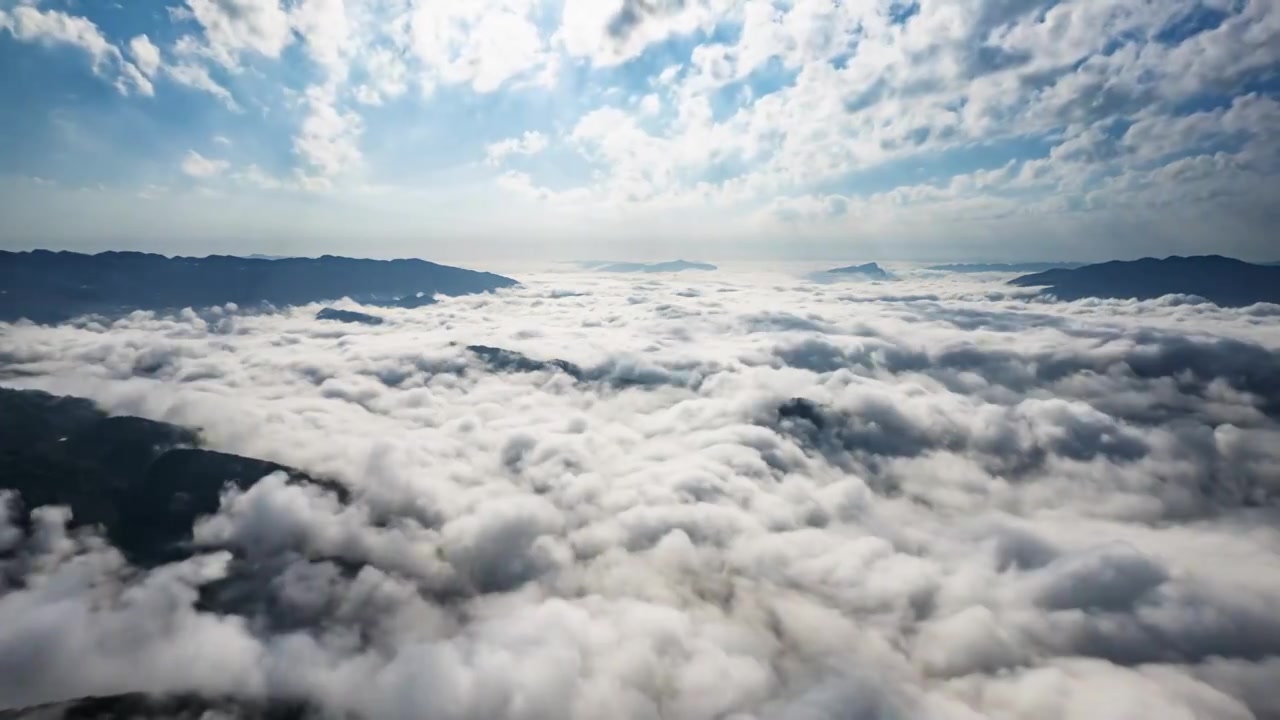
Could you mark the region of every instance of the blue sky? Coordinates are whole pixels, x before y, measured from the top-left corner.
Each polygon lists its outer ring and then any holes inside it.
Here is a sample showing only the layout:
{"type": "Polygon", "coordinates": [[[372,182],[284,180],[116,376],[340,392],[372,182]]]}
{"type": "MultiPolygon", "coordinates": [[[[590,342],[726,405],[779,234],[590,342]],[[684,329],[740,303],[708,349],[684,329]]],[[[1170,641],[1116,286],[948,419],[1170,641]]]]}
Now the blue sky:
{"type": "Polygon", "coordinates": [[[219,252],[322,253],[472,259],[491,257],[800,257],[893,259],[1093,259],[1201,252],[1280,260],[1280,6],[1271,0],[681,0],[187,0],[117,3],[82,0],[0,1],[0,247],[131,248],[178,254],[219,252]]]}

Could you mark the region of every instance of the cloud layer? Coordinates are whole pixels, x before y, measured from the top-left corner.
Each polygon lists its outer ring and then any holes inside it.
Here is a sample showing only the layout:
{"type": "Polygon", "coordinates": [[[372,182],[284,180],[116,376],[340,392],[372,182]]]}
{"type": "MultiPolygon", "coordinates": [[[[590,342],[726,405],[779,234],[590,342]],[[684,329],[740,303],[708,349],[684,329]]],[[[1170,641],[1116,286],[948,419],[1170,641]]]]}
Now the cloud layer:
{"type": "Polygon", "coordinates": [[[717,273],[695,277],[552,274],[528,279],[523,287],[412,310],[381,310],[382,326],[316,322],[314,306],[261,316],[225,309],[49,327],[7,326],[0,352],[9,384],[89,397],[111,410],[195,426],[209,447],[279,462],[346,485],[350,498],[274,476],[224,496],[221,510],[195,526],[201,552],[184,562],[138,572],[93,533],[66,532],[66,511],[45,507],[28,530],[0,513],[0,705],[13,706],[97,693],[191,691],[308,700],[327,708],[389,718],[1016,718],[1277,717],[1273,685],[1280,668],[1279,574],[1280,346],[1274,305],[1228,310],[1175,297],[1145,302],[1046,302],[975,277],[918,276],[894,282],[817,285],[788,276],[717,273]]]}

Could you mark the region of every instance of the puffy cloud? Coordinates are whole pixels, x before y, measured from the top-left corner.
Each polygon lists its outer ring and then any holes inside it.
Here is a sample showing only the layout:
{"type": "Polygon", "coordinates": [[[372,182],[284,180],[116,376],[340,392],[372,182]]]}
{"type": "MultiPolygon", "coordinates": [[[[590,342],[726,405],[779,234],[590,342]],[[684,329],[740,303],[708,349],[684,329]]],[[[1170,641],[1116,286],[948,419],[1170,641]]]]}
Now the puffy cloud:
{"type": "MultiPolygon", "coordinates": [[[[1280,62],[1280,14],[1268,0],[1230,2],[1107,0],[835,3],[825,0],[570,0],[554,5],[529,0],[347,2],[343,0],[193,0],[169,9],[170,27],[148,28],[119,53],[90,19],[24,2],[5,11],[0,24],[20,40],[75,45],[90,54],[99,73],[130,94],[150,94],[161,77],[211,95],[233,110],[252,109],[262,141],[242,148],[273,146],[281,116],[294,127],[295,177],[303,185],[386,190],[397,199],[416,196],[422,176],[400,165],[410,151],[435,159],[430,138],[451,137],[478,157],[494,139],[475,118],[504,118],[501,135],[515,139],[535,127],[565,140],[563,151],[581,156],[495,175],[496,188],[467,188],[492,203],[489,193],[516,192],[548,236],[567,228],[619,237],[659,225],[672,236],[786,238],[815,246],[844,239],[884,239],[912,258],[1006,254],[1009,240],[1033,236],[1041,243],[1080,237],[1079,259],[1100,258],[1120,246],[1130,255],[1207,250],[1203,237],[1221,234],[1221,251],[1267,259],[1280,166],[1276,165],[1275,94],[1266,80],[1280,62]],[[409,117],[431,118],[409,129],[409,117]]],[[[475,227],[493,227],[471,213],[475,227]]]]}
{"type": "Polygon", "coordinates": [[[194,178],[210,178],[221,174],[230,166],[226,160],[207,158],[192,149],[187,154],[182,161],[181,168],[185,174],[194,178]]]}
{"type": "Polygon", "coordinates": [[[93,57],[95,70],[99,70],[118,56],[118,50],[108,42],[94,23],[84,17],[74,16],[55,10],[42,11],[29,5],[22,5],[12,10],[12,16],[6,22],[6,26],[14,36],[20,40],[72,45],[83,49],[93,57]]]}
{"type": "Polygon", "coordinates": [[[306,91],[305,98],[307,113],[300,129],[293,142],[294,151],[304,162],[307,169],[306,175],[320,185],[327,186],[331,178],[356,169],[363,159],[358,143],[364,127],[361,117],[351,110],[339,109],[334,84],[312,86],[306,91]]]}
{"type": "Polygon", "coordinates": [[[989,717],[1140,718],[1156,712],[1211,718],[1267,717],[1276,710],[1269,684],[1280,649],[1274,511],[1280,498],[1280,346],[1271,305],[1232,310],[1190,300],[1052,302],[986,279],[899,271],[895,282],[817,284],[781,274],[632,277],[562,273],[526,277],[521,287],[410,310],[381,309],[382,326],[316,322],[314,306],[253,315],[223,308],[6,328],[5,384],[88,396],[109,409],[195,426],[211,448],[277,461],[339,485],[303,485],[276,474],[224,494],[219,512],[197,521],[192,558],[146,571],[130,567],[92,531],[68,531],[66,512],[45,508],[28,529],[0,504],[1,578],[26,578],[0,598],[0,699],[9,706],[112,691],[189,691],[293,699],[372,717],[989,717]]]}
{"type": "Polygon", "coordinates": [[[189,62],[165,63],[160,48],[154,44],[147,35],[143,34],[132,38],[128,44],[129,54],[140,73],[150,80],[156,79],[161,75],[178,84],[208,93],[221,100],[227,108],[235,111],[240,109],[230,92],[213,80],[205,66],[189,62]]]}
{"type": "Polygon", "coordinates": [[[105,38],[96,24],[87,18],[70,14],[57,10],[43,10],[24,4],[0,15],[0,29],[7,29],[17,40],[54,45],[72,45],[88,53],[92,59],[94,72],[102,76],[112,71],[119,74],[114,80],[116,88],[123,94],[136,93],[149,96],[154,94],[154,87],[137,67],[124,59],[120,51],[105,38]]]}
{"type": "MultiPolygon", "coordinates": [[[[225,576],[230,554],[218,553],[198,557],[139,576],[130,572],[119,554],[93,533],[72,533],[66,527],[71,514],[62,508],[48,507],[32,511],[31,531],[2,562],[6,577],[19,576],[22,584],[6,586],[0,600],[0,616],[7,620],[0,634],[0,666],[5,670],[0,685],[0,703],[7,707],[39,703],[52,698],[65,699],[68,688],[79,695],[109,693],[125,685],[156,693],[186,689],[217,694],[234,691],[233,682],[249,688],[260,681],[250,669],[261,651],[243,618],[196,612],[199,587],[225,576]],[[207,661],[210,671],[205,680],[191,681],[183,667],[207,661]],[[39,658],[33,661],[34,648],[40,648],[39,658]]],[[[15,527],[0,524],[0,531],[15,532],[15,527]]]]}
{"type": "Polygon", "coordinates": [[[144,34],[136,36],[129,41],[129,52],[136,65],[146,76],[153,76],[161,66],[161,57],[159,48],[144,34]]]}
{"type": "Polygon", "coordinates": [[[238,68],[241,54],[248,52],[270,58],[278,58],[294,38],[288,15],[277,0],[188,0],[185,4],[191,16],[201,27],[205,44],[198,49],[228,68],[238,68]]]}
{"type": "MultiPolygon", "coordinates": [[[[1010,233],[1024,215],[1052,216],[1073,235],[1109,233],[1124,220],[1183,226],[1189,242],[1194,215],[1233,213],[1222,206],[1231,202],[1257,217],[1267,216],[1265,196],[1275,187],[1273,154],[1255,145],[1270,142],[1272,124],[1233,109],[1231,130],[1212,125],[1223,109],[1187,115],[1187,104],[1220,105],[1219,98],[1239,93],[1247,73],[1280,61],[1263,43],[1279,26],[1266,2],[1205,7],[1190,1],[1155,5],[1127,2],[980,2],[961,8],[948,3],[777,3],[759,0],[722,7],[713,2],[619,2],[567,4],[558,37],[568,50],[604,64],[632,57],[671,35],[693,35],[688,71],[674,88],[675,120],[646,123],[653,103],[642,103],[633,117],[617,107],[598,108],[581,117],[580,128],[607,114],[609,135],[638,149],[627,154],[602,154],[594,142],[581,145],[582,154],[601,168],[582,183],[593,204],[650,217],[677,206],[734,208],[749,202],[759,211],[769,232],[836,238],[856,234],[917,238],[944,224],[972,234],[1010,233]],[[988,146],[991,166],[958,175],[943,167],[943,179],[920,185],[901,179],[900,164],[912,158],[928,167],[938,156],[975,143],[988,146]],[[858,181],[877,167],[896,189],[838,194],[855,212],[773,213],[771,207],[858,181]],[[1121,153],[1079,153],[1081,138],[1107,141],[1130,125],[1133,134],[1121,153]],[[1041,138],[1050,148],[1044,158],[1018,150],[1013,159],[996,148],[1017,138],[1041,138]],[[1190,157],[1216,168],[1194,177],[1179,169],[1190,157]],[[1200,205],[1177,222],[1162,223],[1169,207],[1200,205]],[[1213,53],[1214,63],[1194,61],[1195,52],[1213,53]],[[1247,29],[1251,36],[1233,48],[1230,39],[1247,29]],[[1013,181],[1019,167],[1037,183],[1013,181]],[[711,29],[731,29],[722,40],[711,29]]],[[[556,198],[565,192],[561,178],[552,192],[534,174],[516,187],[533,197],[556,198]]],[[[1264,236],[1252,220],[1237,241],[1250,253],[1259,254],[1264,236]]]]}
{"type": "Polygon", "coordinates": [[[187,62],[179,62],[172,65],[165,66],[166,77],[181,85],[205,92],[220,100],[229,110],[238,111],[240,107],[230,92],[211,77],[207,68],[199,64],[187,62]]]}
{"type": "Polygon", "coordinates": [[[467,83],[477,93],[491,93],[509,81],[547,67],[550,61],[545,41],[533,19],[538,4],[529,0],[498,0],[488,3],[456,4],[416,3],[408,17],[410,47],[424,70],[423,87],[429,91],[438,83],[449,84],[467,83]]]}
{"type": "Polygon", "coordinates": [[[489,145],[486,149],[486,162],[491,165],[500,165],[506,157],[513,155],[533,155],[541,152],[547,148],[549,144],[548,138],[540,132],[532,131],[527,131],[520,137],[506,139],[489,145]]]}
{"type": "Polygon", "coordinates": [[[584,57],[599,66],[612,66],[634,58],[651,45],[669,38],[712,28],[719,22],[732,18],[734,8],[739,4],[722,0],[608,0],[601,2],[586,0],[567,0],[564,5],[560,25],[554,36],[554,41],[570,55],[584,57]]]}
{"type": "Polygon", "coordinates": [[[344,75],[346,71],[345,63],[349,53],[353,34],[348,18],[344,0],[303,0],[290,11],[291,24],[305,41],[309,55],[332,75],[344,75]]]}
{"type": "Polygon", "coordinates": [[[362,55],[362,65],[368,79],[355,89],[357,101],[370,105],[380,105],[387,99],[399,97],[407,91],[409,84],[409,69],[403,58],[395,51],[382,47],[373,47],[362,55]]]}

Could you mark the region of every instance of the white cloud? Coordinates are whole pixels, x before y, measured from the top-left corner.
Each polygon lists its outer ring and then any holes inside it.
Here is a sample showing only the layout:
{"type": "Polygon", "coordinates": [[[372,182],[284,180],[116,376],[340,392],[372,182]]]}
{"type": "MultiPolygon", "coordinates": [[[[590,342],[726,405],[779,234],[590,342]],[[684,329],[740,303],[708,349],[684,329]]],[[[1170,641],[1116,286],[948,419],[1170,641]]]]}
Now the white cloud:
{"type": "Polygon", "coordinates": [[[72,45],[87,51],[93,59],[95,71],[102,71],[118,57],[118,50],[105,39],[96,24],[84,17],[74,16],[55,10],[42,11],[26,4],[13,8],[11,18],[7,21],[8,29],[17,39],[25,41],[72,45]]]}
{"type": "Polygon", "coordinates": [[[534,155],[540,153],[548,147],[549,141],[547,137],[538,131],[527,131],[520,137],[507,139],[488,145],[486,149],[486,162],[491,165],[500,165],[508,157],[512,155],[534,155]]]}
{"type": "Polygon", "coordinates": [[[648,116],[657,115],[661,110],[661,100],[658,95],[650,93],[644,96],[639,103],[639,108],[642,114],[648,116]]]}
{"type": "Polygon", "coordinates": [[[565,0],[561,22],[552,40],[569,55],[587,58],[595,65],[604,67],[616,65],[637,56],[651,45],[671,37],[713,28],[719,22],[737,17],[741,3],[732,0],[570,0],[565,0]]]}
{"type": "MultiPolygon", "coordinates": [[[[890,17],[904,9],[896,4],[773,3],[762,0],[722,7],[712,3],[567,3],[556,42],[603,65],[633,57],[651,42],[712,24],[743,24],[734,40],[696,45],[687,67],[670,65],[653,87],[672,90],[673,122],[652,123],[662,98],[653,94],[634,106],[634,116],[611,106],[592,110],[580,117],[575,134],[584,157],[601,167],[577,186],[599,206],[643,218],[675,206],[766,207],[914,157],[928,163],[950,149],[1038,135],[1058,144],[1045,161],[1052,173],[1029,158],[1025,170],[1039,172],[1038,181],[1015,186],[998,150],[986,177],[1010,180],[1008,185],[944,179],[890,193],[846,199],[878,217],[878,225],[909,235],[926,226],[914,218],[926,213],[941,227],[949,211],[973,212],[991,222],[1012,212],[1003,190],[1038,193],[1021,201],[1026,211],[1053,212],[1080,205],[1087,189],[1110,176],[1132,172],[1135,160],[1182,162],[1175,157],[1199,150],[1207,158],[1244,137],[1254,144],[1270,134],[1264,121],[1212,129],[1222,109],[1185,117],[1175,101],[1200,93],[1219,93],[1243,75],[1224,60],[1246,54],[1245,68],[1280,60],[1268,39],[1280,25],[1279,14],[1262,2],[1222,6],[1226,21],[1181,41],[1156,42],[1153,37],[1196,10],[1191,0],[1161,5],[1113,2],[921,4],[904,24],[890,17]],[[740,104],[714,113],[711,95],[772,63],[797,73],[794,82],[760,96],[739,88],[740,104]],[[1129,148],[1126,160],[1097,154],[1079,155],[1084,137],[1104,138],[1117,121],[1134,125],[1131,139],[1146,146],[1129,148]],[[1211,48],[1214,62],[1191,60],[1192,48],[1211,48]],[[608,29],[622,17],[625,29],[608,29]]],[[[823,234],[849,232],[849,213],[819,213],[823,234]]],[[[1226,177],[1212,197],[1186,184],[1185,202],[1208,202],[1231,194],[1226,177]]],[[[1268,155],[1255,144],[1234,152],[1231,164],[1243,166],[1268,155]]],[[[549,200],[565,192],[540,187],[537,172],[516,185],[549,200]]],[[[1140,195],[1115,195],[1109,206],[1147,206],[1140,195]]],[[[1166,174],[1166,193],[1177,193],[1182,179],[1166,174]]],[[[1220,206],[1197,211],[1206,214],[1229,212],[1220,206]]]]}
{"type": "Polygon", "coordinates": [[[190,150],[182,161],[181,168],[185,174],[194,178],[210,178],[221,174],[230,166],[226,160],[206,158],[196,151],[190,150]]]}
{"type": "Polygon", "coordinates": [[[239,182],[259,190],[279,190],[293,187],[293,183],[273,176],[255,164],[250,164],[243,171],[234,173],[231,178],[239,182]]]}
{"type": "Polygon", "coordinates": [[[293,36],[288,15],[277,0],[185,0],[191,16],[202,28],[204,43],[198,48],[227,68],[238,68],[241,54],[248,52],[269,58],[277,58],[292,41],[293,36]]]}
{"type": "Polygon", "coordinates": [[[198,64],[184,62],[166,67],[165,71],[168,78],[179,84],[208,93],[223,102],[226,107],[233,111],[239,111],[240,107],[230,92],[225,88],[212,79],[207,68],[198,64]]]}
{"type": "Polygon", "coordinates": [[[532,0],[500,0],[489,4],[417,3],[408,17],[409,43],[424,72],[422,85],[429,93],[436,84],[468,84],[477,93],[492,93],[514,78],[533,74],[547,66],[550,61],[545,42],[531,16],[537,6],[532,0]]]}
{"type": "Polygon", "coordinates": [[[130,55],[138,68],[149,77],[155,75],[159,69],[162,61],[159,48],[144,34],[133,37],[130,41],[129,46],[130,55]]]}
{"type": "Polygon", "coordinates": [[[115,84],[117,89],[123,94],[127,95],[133,92],[146,97],[154,96],[154,86],[148,77],[134,65],[124,61],[121,65],[121,77],[115,84]]]}
{"type": "Polygon", "coordinates": [[[305,42],[308,53],[314,61],[326,69],[332,79],[343,79],[347,72],[347,63],[353,37],[353,29],[349,23],[344,0],[303,0],[290,10],[289,17],[292,25],[305,42]]]}
{"type": "Polygon", "coordinates": [[[165,64],[161,51],[146,34],[132,37],[128,46],[130,55],[142,75],[149,81],[162,76],[178,84],[197,90],[208,93],[221,101],[230,110],[239,112],[240,108],[228,90],[217,83],[203,65],[188,61],[179,62],[175,64],[165,64]]]}
{"type": "Polygon", "coordinates": [[[1273,368],[1280,352],[1271,306],[1232,311],[1183,299],[1057,303],[1033,298],[998,281],[901,272],[899,282],[818,285],[781,272],[623,277],[559,272],[521,276],[521,287],[410,310],[349,307],[385,316],[381,327],[317,322],[315,305],[259,315],[232,310],[138,313],[110,323],[8,326],[10,384],[89,396],[110,410],[198,426],[212,449],[267,458],[340,483],[350,498],[275,475],[225,494],[220,510],[196,524],[201,555],[136,574],[94,536],[66,532],[66,514],[46,507],[22,530],[0,504],[3,576],[24,579],[0,601],[0,697],[15,705],[138,689],[308,699],[329,711],[373,717],[684,718],[1060,717],[1069,720],[1191,716],[1224,720],[1267,716],[1280,641],[1280,575],[1274,567],[1280,426],[1273,368]],[[470,344],[508,347],[536,360],[566,359],[574,366],[486,362],[470,344]],[[213,581],[242,599],[243,617],[211,611],[213,581]]]}
{"type": "Polygon", "coordinates": [[[95,23],[84,17],[72,15],[56,10],[43,10],[27,5],[21,5],[4,15],[0,15],[0,28],[7,29],[17,40],[52,45],[70,45],[82,49],[92,57],[94,73],[106,77],[112,72],[118,73],[118,77],[114,78],[116,88],[123,94],[134,92],[148,97],[153,94],[153,86],[134,65],[125,60],[119,50],[104,37],[95,23]]]}
{"type": "Polygon", "coordinates": [[[355,170],[361,164],[362,156],[359,147],[359,140],[364,128],[360,116],[350,111],[338,110],[334,87],[330,86],[313,86],[306,91],[306,103],[307,113],[298,134],[294,138],[294,151],[301,158],[308,169],[307,175],[322,187],[327,187],[327,181],[336,176],[355,170]]]}
{"type": "Polygon", "coordinates": [[[409,68],[401,55],[386,47],[374,47],[362,54],[362,64],[368,80],[357,87],[355,93],[359,102],[369,105],[381,105],[384,100],[397,98],[407,91],[409,84],[409,68]]]}

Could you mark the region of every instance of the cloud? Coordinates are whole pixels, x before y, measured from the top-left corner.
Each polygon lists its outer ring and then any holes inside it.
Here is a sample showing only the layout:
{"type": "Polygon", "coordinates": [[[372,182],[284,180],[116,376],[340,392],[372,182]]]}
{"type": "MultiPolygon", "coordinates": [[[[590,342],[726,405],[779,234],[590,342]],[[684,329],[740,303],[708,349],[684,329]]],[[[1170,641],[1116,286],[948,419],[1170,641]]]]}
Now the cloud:
{"type": "Polygon", "coordinates": [[[347,72],[346,61],[350,50],[353,33],[348,18],[343,0],[304,0],[290,10],[290,23],[306,43],[309,55],[333,76],[343,76],[347,72]]]}
{"type": "Polygon", "coordinates": [[[548,138],[540,132],[532,131],[527,131],[520,137],[506,139],[489,145],[486,149],[486,162],[491,165],[500,165],[509,155],[535,155],[546,149],[549,144],[548,138]]]}
{"type": "Polygon", "coordinates": [[[147,76],[153,76],[161,66],[161,57],[159,48],[144,34],[136,36],[130,40],[129,47],[130,54],[138,68],[147,76]]]}
{"type": "MultiPolygon", "coordinates": [[[[1015,136],[1044,135],[1049,157],[1018,157],[1012,169],[1053,168],[1031,195],[1010,199],[1006,193],[1026,184],[1010,182],[1005,157],[972,173],[946,173],[951,181],[918,185],[894,178],[895,191],[824,195],[852,208],[850,212],[783,213],[783,223],[763,222],[766,232],[838,238],[861,232],[874,239],[890,231],[916,237],[943,223],[968,225],[974,234],[1012,227],[1023,214],[1060,216],[1074,235],[1087,235],[1085,224],[1114,225],[1118,214],[1143,214],[1191,202],[1214,203],[1227,196],[1256,209],[1263,203],[1246,189],[1268,181],[1242,178],[1241,169],[1268,154],[1251,149],[1235,151],[1237,137],[1270,137],[1265,121],[1240,122],[1230,133],[1211,131],[1213,109],[1198,123],[1177,106],[1181,98],[1217,96],[1214,83],[1183,88],[1191,62],[1190,48],[1215,45],[1243,25],[1255,26],[1259,37],[1268,36],[1269,12],[1256,3],[1234,6],[1219,25],[1196,26],[1195,8],[1188,2],[1152,8],[1126,4],[980,2],[963,10],[932,3],[903,9],[891,4],[851,5],[743,3],[734,11],[707,3],[607,2],[590,11],[566,7],[563,33],[605,22],[616,41],[640,36],[639,49],[662,40],[667,24],[691,31],[712,25],[742,28],[731,39],[699,42],[689,54],[691,70],[675,88],[676,122],[641,123],[650,111],[642,106],[634,118],[608,106],[583,116],[580,126],[605,113],[615,114],[610,132],[641,149],[625,155],[603,155],[586,142],[579,149],[605,172],[591,177],[592,202],[605,207],[628,207],[639,217],[675,206],[754,204],[764,216],[798,199],[821,203],[813,188],[838,186],[876,166],[896,175],[896,162],[951,151],[972,142],[1000,143],[1015,136]],[[1067,157],[1083,137],[1101,138],[1132,124],[1135,143],[1120,154],[1067,157]],[[1202,183],[1172,170],[1191,153],[1203,164],[1217,158],[1202,183]],[[1164,40],[1162,32],[1189,23],[1190,36],[1164,40]],[[1108,101],[1095,101],[1108,78],[1120,73],[1126,80],[1107,85],[1108,101]],[[742,92],[743,100],[726,105],[725,88],[742,92]],[[906,209],[930,216],[916,227],[906,209]],[[769,78],[763,94],[754,93],[760,73],[769,78]],[[1151,160],[1167,163],[1167,172],[1152,174],[1151,160]],[[659,193],[640,179],[661,177],[659,193]],[[1106,37],[1119,44],[1121,52],[1106,53],[1106,37]],[[1147,123],[1169,128],[1170,132],[1146,132],[1147,123]],[[772,86],[779,70],[795,73],[772,86]],[[1084,194],[1097,181],[1109,187],[1084,194]]],[[[533,174],[531,196],[553,197],[533,174]]],[[[579,52],[591,54],[591,35],[582,29],[579,52]]],[[[1251,231],[1239,234],[1254,248],[1262,237],[1251,231]]]]}
{"type": "Polygon", "coordinates": [[[180,62],[165,68],[166,77],[181,85],[205,92],[220,100],[229,109],[233,111],[239,111],[240,107],[230,92],[225,88],[212,79],[207,68],[198,64],[180,62]]]}
{"type": "Polygon", "coordinates": [[[181,165],[182,170],[185,174],[194,178],[208,178],[220,175],[230,166],[226,160],[206,158],[196,151],[192,150],[185,156],[181,165]]]}
{"type": "Polygon", "coordinates": [[[201,26],[205,44],[199,50],[226,67],[233,69],[239,67],[240,56],[246,52],[277,59],[293,39],[289,17],[277,0],[187,0],[185,4],[193,20],[201,26]]]}
{"type": "Polygon", "coordinates": [[[143,34],[132,38],[128,45],[129,54],[139,72],[150,81],[162,76],[180,85],[205,92],[222,101],[227,108],[233,111],[241,110],[230,92],[213,80],[204,66],[187,62],[179,62],[175,64],[165,64],[160,47],[155,45],[147,35],[143,34]]]}
{"type": "Polygon", "coordinates": [[[336,90],[333,85],[319,85],[308,88],[304,99],[308,111],[300,129],[293,141],[294,152],[305,162],[310,178],[326,187],[330,179],[356,169],[362,161],[359,140],[364,128],[362,118],[353,111],[340,109],[337,105],[336,90]]]}
{"type": "Polygon", "coordinates": [[[56,10],[43,10],[27,5],[21,5],[0,17],[0,29],[7,29],[17,40],[52,45],[70,45],[81,49],[90,55],[94,72],[104,77],[110,72],[119,73],[114,82],[119,92],[126,95],[135,92],[140,95],[149,96],[154,94],[154,88],[137,67],[125,60],[119,50],[105,38],[96,24],[86,18],[72,15],[56,10]]]}
{"type": "Polygon", "coordinates": [[[73,45],[85,50],[93,58],[95,70],[110,62],[118,52],[104,37],[94,23],[82,17],[74,16],[58,11],[42,11],[26,4],[13,9],[11,18],[5,23],[10,32],[20,40],[73,45]]]}
{"type": "Polygon", "coordinates": [[[715,278],[634,278],[571,273],[527,274],[520,287],[408,309],[380,309],[381,326],[316,322],[317,305],[254,315],[223,307],[6,328],[5,384],[87,396],[109,409],[197,427],[208,447],[293,466],[338,485],[293,483],[276,474],[224,492],[218,512],[198,520],[190,559],[148,570],[131,568],[97,534],[49,507],[24,527],[12,499],[0,511],[1,577],[26,580],[0,597],[0,704],[7,706],[140,689],[305,700],[326,710],[372,717],[815,717],[1146,717],[1152,711],[1212,718],[1266,717],[1276,709],[1267,685],[1280,650],[1274,514],[1280,499],[1280,398],[1272,308],[1228,309],[1185,299],[1053,302],[977,277],[899,271],[895,284],[816,284],[779,273],[718,272],[715,278]]]}
{"type": "Polygon", "coordinates": [[[669,38],[692,34],[699,30],[709,30],[719,23],[736,21],[739,4],[720,0],[612,0],[605,2],[590,2],[586,0],[567,0],[554,40],[570,55],[589,59],[593,64],[603,67],[614,66],[637,57],[649,47],[669,38]]]}
{"type": "Polygon", "coordinates": [[[408,89],[410,81],[410,71],[404,59],[393,50],[382,47],[372,47],[362,56],[362,66],[367,76],[367,81],[356,87],[356,97],[359,102],[369,105],[380,105],[386,100],[402,96],[408,89]]]}
{"type": "Polygon", "coordinates": [[[612,36],[625,39],[639,26],[648,20],[665,15],[677,13],[685,9],[685,0],[624,0],[611,18],[607,26],[607,31],[612,36]]]}
{"type": "MultiPolygon", "coordinates": [[[[293,166],[275,171],[310,186],[379,191],[383,198],[353,222],[395,246],[395,237],[425,236],[416,197],[467,194],[446,203],[457,218],[439,222],[479,235],[507,236],[479,207],[511,201],[521,204],[521,225],[585,246],[596,238],[621,243],[642,234],[688,238],[743,254],[742,245],[817,256],[846,241],[878,243],[903,259],[1035,259],[1035,248],[1070,248],[1074,259],[1215,251],[1268,260],[1278,182],[1275,93],[1265,80],[1280,62],[1275,3],[1257,0],[1229,3],[976,0],[960,8],[941,2],[832,3],[809,0],[566,0],[554,9],[533,0],[484,0],[468,3],[239,0],[189,0],[163,14],[136,13],[134,39],[117,50],[97,26],[114,27],[97,7],[57,10],[26,2],[5,11],[3,26],[19,41],[80,47],[100,74],[129,95],[150,95],[167,80],[209,94],[242,116],[241,150],[276,147],[284,124],[293,138],[293,166]],[[472,158],[528,132],[556,137],[558,160],[494,174],[463,189],[443,179],[453,160],[435,146],[443,136],[472,158]],[[1010,256],[1031,237],[1030,256],[1010,256]]],[[[233,193],[276,220],[290,213],[243,190],[233,193]]],[[[273,168],[279,158],[253,157],[246,161],[273,168]]],[[[162,96],[154,119],[167,123],[162,96]]]]}
{"type": "Polygon", "coordinates": [[[422,82],[425,90],[430,93],[436,84],[468,84],[476,93],[492,93],[509,81],[553,67],[546,43],[532,17],[538,8],[529,0],[500,0],[492,3],[457,4],[416,4],[408,16],[409,46],[424,71],[422,82]]]}

